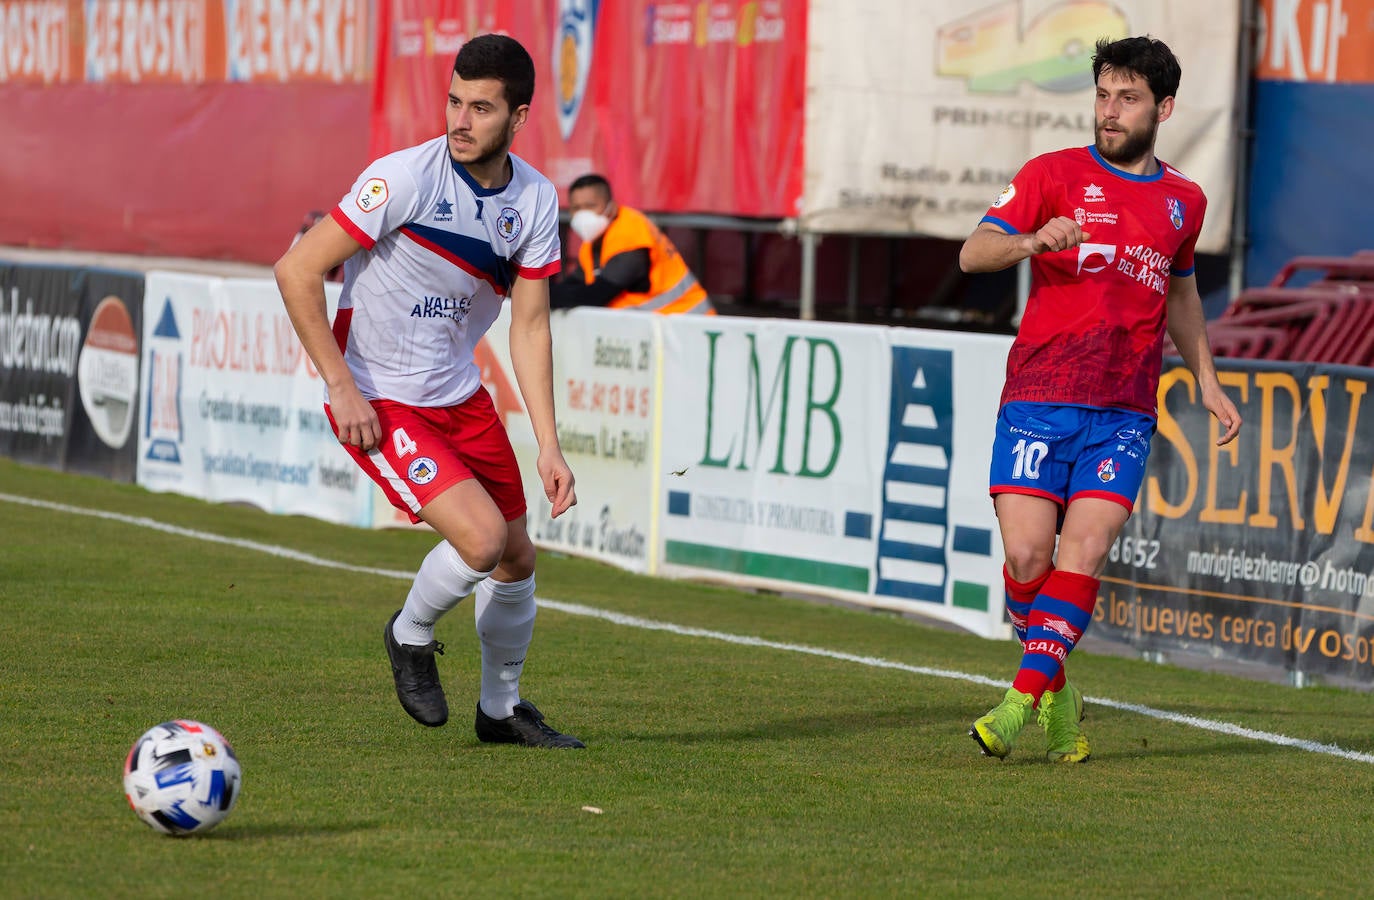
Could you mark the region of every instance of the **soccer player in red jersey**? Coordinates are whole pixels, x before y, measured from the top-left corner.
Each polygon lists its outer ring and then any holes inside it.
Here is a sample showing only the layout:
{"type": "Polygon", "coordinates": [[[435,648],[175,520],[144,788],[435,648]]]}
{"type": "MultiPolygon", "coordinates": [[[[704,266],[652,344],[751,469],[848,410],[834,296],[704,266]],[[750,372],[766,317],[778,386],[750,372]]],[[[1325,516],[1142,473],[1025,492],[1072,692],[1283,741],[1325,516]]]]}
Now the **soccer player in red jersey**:
{"type": "Polygon", "coordinates": [[[1006,608],[1024,652],[1014,680],[1001,703],[975,722],[969,732],[986,754],[1004,759],[1033,715],[1047,732],[1050,760],[1075,763],[1089,758],[1089,742],[1081,730],[1082,694],[1065,680],[1064,661],[1090,623],[1108,551],[1129,516],[1142,481],[1156,420],[1156,400],[1165,328],[1197,380],[1203,405],[1221,424],[1220,445],[1236,438],[1242,418],[1218,381],[1194,273],[1194,252],[1207,200],[1198,186],[1154,155],[1157,127],[1172,115],[1182,69],[1165,43],[1144,36],[1097,43],[1092,65],[1096,84],[1094,145],[1048,153],[1026,162],[961,248],[960,267],[967,272],[999,271],[1030,258],[1031,286],[1027,307],[1009,355],[993,450],[990,485],[1005,553],[1006,608]]]}
{"type": "Polygon", "coordinates": [[[560,269],[557,190],[548,179],[510,151],[514,136],[527,121],[536,75],[526,49],[509,36],[489,34],[471,38],[458,52],[448,90],[445,134],[373,161],[328,215],[294,244],[274,269],[294,329],[327,386],[326,410],[339,441],[394,505],[416,522],[425,521],[443,538],[423,561],[403,606],[385,625],[384,640],[400,705],[417,721],[437,728],[449,719],[435,658],[444,648],[434,637],[435,623],[471,592],[483,662],[474,730],[481,741],[553,748],[582,748],[582,741],[553,729],[518,689],[535,621],[535,548],[526,530],[526,505],[520,473],[508,436],[479,375],[473,351],[508,299],[511,307],[510,348],[517,379],[539,447],[536,466],[555,517],[576,503],[574,477],[561,452],[554,415],[548,277],[560,269]],[[342,262],[345,281],[333,326],[327,319],[323,277],[342,262]]]}

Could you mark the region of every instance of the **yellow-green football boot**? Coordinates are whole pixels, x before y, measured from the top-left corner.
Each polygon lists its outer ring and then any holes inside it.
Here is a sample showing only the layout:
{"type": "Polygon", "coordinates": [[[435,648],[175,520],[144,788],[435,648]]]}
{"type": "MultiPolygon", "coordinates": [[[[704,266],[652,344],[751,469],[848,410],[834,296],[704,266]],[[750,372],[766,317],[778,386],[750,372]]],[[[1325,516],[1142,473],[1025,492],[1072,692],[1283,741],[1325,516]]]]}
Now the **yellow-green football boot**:
{"type": "Polygon", "coordinates": [[[979,745],[985,755],[1003,758],[1008,756],[1016,740],[1035,712],[1034,697],[1009,687],[1002,702],[973,723],[969,733],[979,745]]]}
{"type": "Polygon", "coordinates": [[[1089,741],[1078,726],[1084,715],[1081,691],[1067,682],[1060,692],[1046,692],[1042,696],[1037,717],[1038,723],[1045,731],[1048,742],[1047,756],[1051,761],[1069,763],[1086,761],[1090,754],[1089,741]]]}

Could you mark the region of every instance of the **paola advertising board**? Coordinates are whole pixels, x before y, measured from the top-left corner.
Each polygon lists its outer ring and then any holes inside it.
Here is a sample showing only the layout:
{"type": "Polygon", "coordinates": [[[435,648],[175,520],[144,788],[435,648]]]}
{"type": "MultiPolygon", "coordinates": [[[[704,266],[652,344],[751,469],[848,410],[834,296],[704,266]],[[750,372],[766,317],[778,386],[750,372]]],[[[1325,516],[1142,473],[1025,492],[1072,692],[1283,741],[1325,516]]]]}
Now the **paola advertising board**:
{"type": "MultiPolygon", "coordinates": [[[[371,484],[336,441],[322,408],[322,385],[284,310],[275,283],[264,279],[225,279],[152,271],[148,276],[144,311],[143,360],[140,399],[143,411],[138,440],[138,483],[152,490],[177,492],[208,500],[248,502],[274,513],[305,514],[341,524],[371,524],[371,484]]],[[[327,285],[331,314],[337,303],[338,285],[327,285]]]]}

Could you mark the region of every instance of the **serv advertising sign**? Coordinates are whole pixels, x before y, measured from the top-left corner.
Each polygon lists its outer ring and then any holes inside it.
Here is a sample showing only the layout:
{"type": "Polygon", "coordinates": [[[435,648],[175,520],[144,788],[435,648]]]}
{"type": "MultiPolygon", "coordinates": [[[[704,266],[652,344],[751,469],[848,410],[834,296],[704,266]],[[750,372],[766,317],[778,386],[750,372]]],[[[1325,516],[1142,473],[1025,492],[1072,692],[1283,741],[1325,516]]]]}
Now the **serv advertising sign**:
{"type": "MultiPolygon", "coordinates": [[[[140,396],[143,412],[138,444],[138,483],[154,491],[173,491],[213,501],[244,501],[274,513],[303,514],[345,524],[370,525],[371,484],[335,439],[322,409],[322,386],[284,311],[275,283],[265,279],[223,279],[153,271],[148,275],[144,314],[142,382],[140,396]]],[[[338,285],[328,285],[331,314],[337,303],[338,285]]]]}
{"type": "Polygon", "coordinates": [[[1231,125],[1240,16],[1238,0],[1201,4],[1185,0],[988,0],[979,4],[944,0],[810,0],[808,30],[823,39],[809,43],[806,63],[805,162],[802,223],[814,231],[917,233],[952,239],[964,239],[1023,163],[1039,153],[1092,143],[1094,133],[1092,55],[1096,40],[1149,34],[1167,42],[1182,62],[1183,77],[1175,113],[1159,130],[1159,155],[1201,185],[1210,200],[1199,251],[1224,252],[1229,235],[1235,151],[1231,125]]]}
{"type": "Polygon", "coordinates": [[[1095,616],[1094,633],[1145,649],[1178,649],[1263,663],[1293,671],[1374,683],[1374,439],[1374,417],[1368,397],[1374,382],[1369,370],[1311,365],[1277,366],[1228,360],[1220,377],[1246,422],[1236,442],[1217,448],[1218,427],[1198,402],[1196,381],[1182,365],[1167,366],[1161,381],[1159,426],[1137,512],[1112,548],[1095,616]]]}

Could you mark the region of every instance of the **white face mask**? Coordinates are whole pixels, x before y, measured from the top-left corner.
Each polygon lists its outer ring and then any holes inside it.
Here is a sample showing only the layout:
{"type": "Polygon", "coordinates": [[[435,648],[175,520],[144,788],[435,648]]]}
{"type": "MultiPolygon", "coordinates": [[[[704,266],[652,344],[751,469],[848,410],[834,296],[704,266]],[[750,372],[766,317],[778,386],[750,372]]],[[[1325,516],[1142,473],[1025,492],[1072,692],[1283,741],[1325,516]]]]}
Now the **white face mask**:
{"type": "Polygon", "coordinates": [[[604,233],[610,224],[610,219],[599,213],[584,209],[576,212],[570,218],[570,228],[584,241],[594,241],[604,233]]]}

